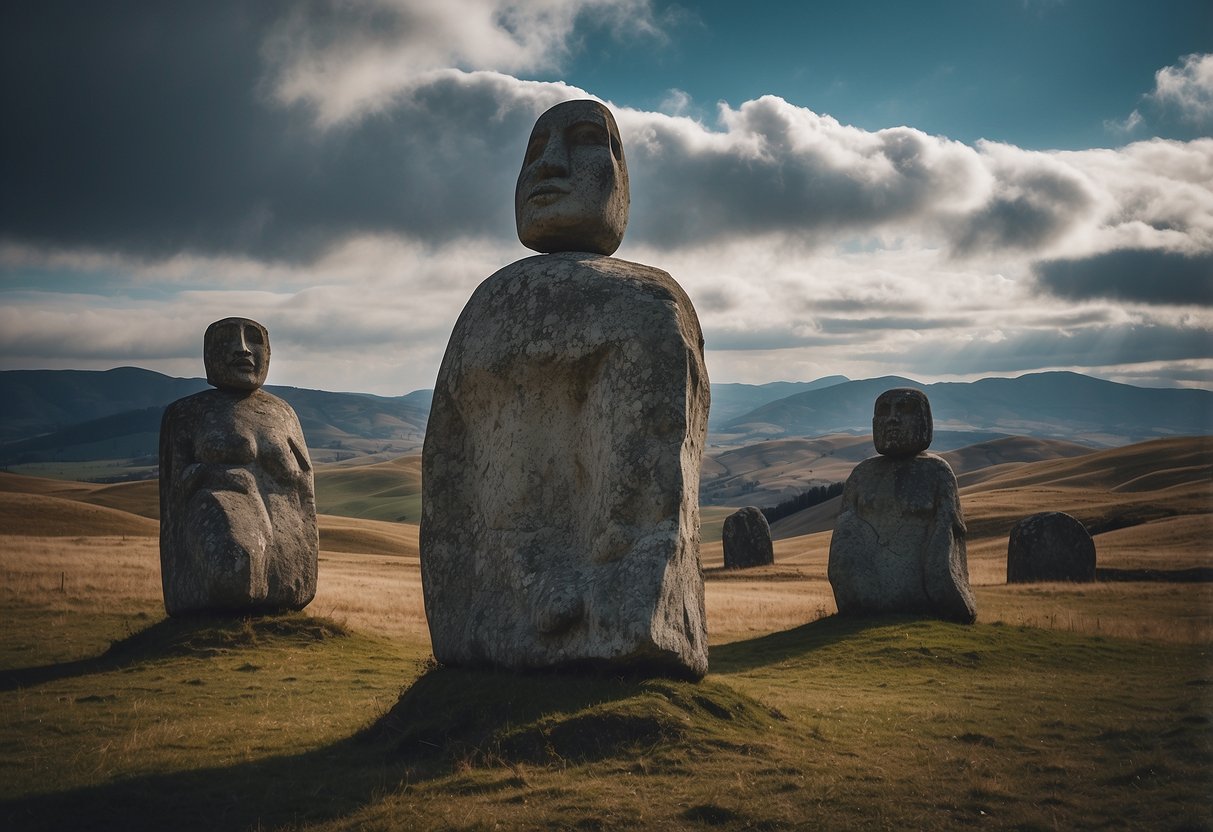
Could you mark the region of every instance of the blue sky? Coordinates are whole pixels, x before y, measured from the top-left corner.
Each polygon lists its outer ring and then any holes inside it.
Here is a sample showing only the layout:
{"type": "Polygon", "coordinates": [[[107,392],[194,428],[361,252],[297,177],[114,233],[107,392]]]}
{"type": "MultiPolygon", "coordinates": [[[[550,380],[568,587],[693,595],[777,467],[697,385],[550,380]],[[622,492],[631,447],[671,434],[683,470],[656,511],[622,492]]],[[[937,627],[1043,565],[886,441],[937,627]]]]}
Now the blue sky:
{"type": "MultiPolygon", "coordinates": [[[[936,0],[931,2],[803,3],[735,3],[656,4],[655,15],[666,22],[669,40],[635,38],[626,43],[604,42],[601,49],[587,41],[562,79],[616,102],[645,109],[660,109],[673,88],[689,94],[699,114],[709,116],[718,99],[736,103],[769,93],[871,131],[902,124],[969,143],[985,138],[1033,149],[1080,149],[1124,141],[1106,122],[1123,121],[1153,84],[1155,71],[1185,55],[1213,49],[1213,14],[1208,3],[1125,0],[936,0]]],[[[1166,118],[1151,134],[1194,139],[1197,128],[1166,118]]]]}
{"type": "Polygon", "coordinates": [[[703,322],[712,380],[754,382],[898,374],[928,381],[1066,369],[1143,385],[1213,387],[1213,7],[1206,2],[1098,0],[999,0],[911,3],[673,3],[642,0],[364,0],[245,3],[84,5],[49,1],[5,4],[0,29],[0,71],[6,127],[0,138],[0,368],[105,368],[133,364],[180,376],[201,376],[201,333],[212,319],[243,314],[266,323],[275,348],[270,383],[393,394],[431,386],[451,327],[474,286],[498,268],[529,253],[513,238],[512,193],[527,134],[538,113],[562,99],[593,96],[610,104],[620,124],[632,180],[632,221],[618,256],[664,268],[686,288],[703,322]]]}

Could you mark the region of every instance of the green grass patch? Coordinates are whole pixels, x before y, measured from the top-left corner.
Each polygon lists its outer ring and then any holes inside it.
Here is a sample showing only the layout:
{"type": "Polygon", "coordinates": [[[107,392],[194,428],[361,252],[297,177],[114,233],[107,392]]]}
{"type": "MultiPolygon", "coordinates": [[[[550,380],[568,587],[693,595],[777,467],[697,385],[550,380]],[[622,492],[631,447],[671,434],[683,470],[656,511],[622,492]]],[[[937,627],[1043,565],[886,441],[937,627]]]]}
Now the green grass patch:
{"type": "Polygon", "coordinates": [[[700,533],[700,539],[703,544],[719,542],[722,538],[723,525],[726,518],[738,510],[736,507],[707,506],[700,506],[700,513],[701,524],[700,533]]]}
{"type": "Polygon", "coordinates": [[[421,493],[420,477],[396,461],[352,468],[320,467],[315,471],[317,508],[319,513],[393,522],[420,523],[421,493]]]}
{"type": "MultiPolygon", "coordinates": [[[[438,667],[427,661],[428,647],[349,632],[328,621],[297,614],[257,619],[135,620],[109,647],[80,654],[88,638],[51,660],[8,667],[1,675],[0,824],[13,829],[305,829],[932,828],[1209,828],[1213,762],[1213,668],[1207,648],[1094,638],[1064,632],[981,624],[969,627],[922,620],[826,618],[792,630],[712,648],[712,673],[702,683],[593,674],[500,672],[438,667]]],[[[57,635],[97,627],[112,633],[116,621],[62,611],[57,635]]],[[[50,612],[22,610],[34,620],[50,612]]]]}

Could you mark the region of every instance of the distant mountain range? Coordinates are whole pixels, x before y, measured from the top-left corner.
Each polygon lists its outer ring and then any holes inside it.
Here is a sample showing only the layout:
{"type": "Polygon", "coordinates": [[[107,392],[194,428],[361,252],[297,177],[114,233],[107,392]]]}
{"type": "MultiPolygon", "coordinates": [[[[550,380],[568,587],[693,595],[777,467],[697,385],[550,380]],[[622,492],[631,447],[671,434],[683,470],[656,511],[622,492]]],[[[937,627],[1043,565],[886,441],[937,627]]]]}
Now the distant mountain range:
{"type": "MultiPolygon", "coordinates": [[[[173,378],[148,370],[127,367],[106,371],[0,371],[0,401],[5,402],[0,424],[0,463],[9,465],[29,462],[156,457],[161,413],[170,402],[208,388],[206,380],[173,378]]],[[[295,409],[312,453],[321,460],[377,453],[401,454],[421,447],[433,391],[417,391],[398,398],[267,385],[265,389],[288,402],[295,409]]]]}
{"type": "Polygon", "coordinates": [[[742,444],[762,437],[817,436],[838,433],[870,433],[873,403],[878,394],[895,386],[922,389],[929,397],[937,431],[975,431],[1071,440],[1095,446],[1116,446],[1163,436],[1208,434],[1213,432],[1213,392],[1207,390],[1138,388],[1068,372],[1028,374],[1017,378],[989,378],[969,383],[943,382],[926,385],[896,376],[846,382],[798,393],[765,404],[718,427],[717,440],[742,444]]]}
{"type": "MultiPolygon", "coordinates": [[[[939,437],[951,447],[982,441],[1009,434],[1076,441],[1093,446],[1115,446],[1157,437],[1213,433],[1213,392],[1207,390],[1138,388],[1071,373],[1041,373],[1013,379],[992,378],[970,383],[922,384],[895,376],[857,381],[834,375],[811,382],[777,382],[763,385],[713,384],[710,441],[717,445],[742,445],[769,438],[810,437],[841,433],[860,435],[870,432],[872,405],[879,392],[897,386],[918,387],[929,394],[939,437]]],[[[167,403],[207,388],[205,380],[173,378],[147,370],[126,367],[107,371],[41,370],[0,371],[0,464],[140,458],[154,465],[160,416],[167,403]]],[[[433,391],[421,390],[397,398],[267,385],[267,389],[295,408],[315,459],[322,462],[357,456],[387,457],[420,449],[433,391]]]]}
{"type": "Polygon", "coordinates": [[[807,382],[792,382],[780,381],[757,385],[734,383],[711,384],[712,399],[709,420],[709,430],[714,430],[763,405],[800,393],[820,389],[851,381],[846,376],[834,375],[807,382]]]}

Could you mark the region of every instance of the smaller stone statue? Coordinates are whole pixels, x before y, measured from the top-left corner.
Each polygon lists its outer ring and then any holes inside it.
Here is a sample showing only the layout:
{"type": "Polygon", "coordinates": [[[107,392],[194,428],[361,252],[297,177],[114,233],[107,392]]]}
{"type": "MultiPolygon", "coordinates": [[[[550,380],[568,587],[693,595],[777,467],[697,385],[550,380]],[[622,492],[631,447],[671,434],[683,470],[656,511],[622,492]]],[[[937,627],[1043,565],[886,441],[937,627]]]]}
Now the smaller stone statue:
{"type": "Polygon", "coordinates": [[[830,546],[828,575],[840,613],[897,613],[926,614],[963,623],[972,623],[977,615],[968,580],[964,523],[955,476],[945,460],[925,452],[933,439],[933,423],[927,395],[915,389],[901,388],[883,392],[876,400],[873,419],[873,440],[879,455],[859,463],[848,478],[830,546]]]}
{"type": "Polygon", "coordinates": [[[759,508],[751,506],[742,508],[727,517],[724,522],[722,536],[725,568],[732,569],[774,564],[773,545],[768,521],[759,508]]]}
{"type": "Polygon", "coordinates": [[[261,389],[267,375],[270,352],[268,332],[260,323],[244,318],[227,318],[209,325],[203,341],[207,382],[216,387],[179,400],[167,407],[161,423],[159,484],[161,513],[160,553],[165,607],[170,615],[207,611],[271,611],[303,608],[313,599],[316,587],[318,539],[312,468],[298,417],[287,403],[261,389]]]}
{"type": "Polygon", "coordinates": [[[1093,539],[1081,522],[1064,512],[1043,512],[1022,519],[1012,528],[1009,538],[1007,564],[1007,583],[1063,581],[1074,582],[1091,582],[1096,580],[1096,551],[1093,539]]]}

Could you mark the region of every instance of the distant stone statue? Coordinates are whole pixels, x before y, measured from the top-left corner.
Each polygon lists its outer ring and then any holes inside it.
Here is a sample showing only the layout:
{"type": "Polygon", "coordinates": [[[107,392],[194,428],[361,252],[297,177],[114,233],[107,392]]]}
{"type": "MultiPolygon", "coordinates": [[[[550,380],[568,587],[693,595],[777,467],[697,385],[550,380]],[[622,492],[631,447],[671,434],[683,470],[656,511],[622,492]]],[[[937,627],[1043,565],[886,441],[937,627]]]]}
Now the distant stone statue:
{"type": "Polygon", "coordinates": [[[246,318],[227,318],[209,325],[204,337],[204,354],[207,382],[216,387],[179,400],[167,407],[161,423],[159,485],[161,513],[160,553],[165,607],[170,615],[207,611],[270,611],[303,608],[313,599],[316,587],[318,538],[312,467],[297,415],[287,403],[261,389],[268,371],[270,348],[266,327],[246,318]]]}
{"type": "Polygon", "coordinates": [[[722,538],[725,568],[735,569],[774,564],[773,545],[768,521],[760,509],[751,506],[742,508],[727,517],[723,523],[722,538]]]}
{"type": "Polygon", "coordinates": [[[537,119],[514,193],[518,236],[525,245],[544,254],[509,264],[478,286],[456,323],[439,372],[424,444],[420,544],[424,595],[434,654],[441,663],[522,668],[591,664],[693,676],[707,672],[707,650],[702,571],[698,556],[698,481],[710,399],[701,332],[692,303],[677,283],[664,271],[610,257],[622,240],[629,203],[628,176],[618,129],[610,110],[594,101],[570,101],[553,107],[537,119]]]}
{"type": "Polygon", "coordinates": [[[1096,580],[1096,551],[1093,539],[1081,522],[1064,512],[1043,512],[1022,519],[1011,530],[1008,543],[1007,568],[1007,583],[1060,581],[1071,582],[1091,582],[1096,580]]]}
{"type": "Polygon", "coordinates": [[[945,460],[925,452],[933,438],[933,423],[928,398],[919,390],[903,388],[883,392],[876,400],[873,421],[873,442],[880,455],[861,462],[847,480],[829,551],[828,575],[840,613],[901,613],[924,614],[964,623],[974,622],[977,613],[968,580],[964,524],[955,476],[945,460]]]}

